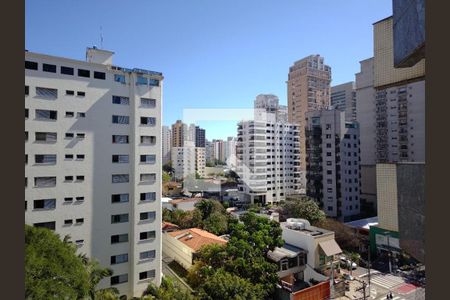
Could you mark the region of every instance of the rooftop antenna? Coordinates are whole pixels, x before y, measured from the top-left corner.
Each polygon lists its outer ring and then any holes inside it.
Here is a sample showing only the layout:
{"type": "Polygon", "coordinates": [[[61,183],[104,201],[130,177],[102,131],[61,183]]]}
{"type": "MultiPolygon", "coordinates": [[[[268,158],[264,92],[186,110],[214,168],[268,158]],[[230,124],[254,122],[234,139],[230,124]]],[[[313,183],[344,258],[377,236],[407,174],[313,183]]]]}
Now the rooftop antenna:
{"type": "Polygon", "coordinates": [[[102,26],[100,26],[100,49],[103,49],[103,39],[102,30],[102,26]]]}

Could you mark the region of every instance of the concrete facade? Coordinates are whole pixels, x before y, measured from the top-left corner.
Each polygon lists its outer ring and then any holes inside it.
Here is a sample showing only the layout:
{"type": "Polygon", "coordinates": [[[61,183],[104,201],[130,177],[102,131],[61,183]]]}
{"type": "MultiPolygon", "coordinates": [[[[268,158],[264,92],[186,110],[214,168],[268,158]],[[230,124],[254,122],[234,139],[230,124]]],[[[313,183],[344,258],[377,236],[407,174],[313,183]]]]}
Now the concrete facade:
{"type": "Polygon", "coordinates": [[[167,164],[171,159],[171,148],[172,142],[171,129],[167,126],[162,126],[162,162],[163,164],[167,164]]]}
{"type": "Polygon", "coordinates": [[[176,180],[182,180],[188,176],[195,176],[196,170],[196,162],[197,154],[196,150],[195,143],[190,141],[185,141],[183,147],[172,147],[172,151],[171,155],[172,159],[172,166],[174,169],[174,175],[176,180]]]}
{"type": "Polygon", "coordinates": [[[349,82],[345,83],[331,87],[331,105],[332,107],[341,111],[345,111],[346,121],[356,121],[356,99],[355,82],[349,82]]]}
{"type": "Polygon", "coordinates": [[[312,111],[307,113],[306,142],[307,147],[306,151],[307,159],[307,194],[317,200],[327,216],[338,218],[347,221],[360,214],[360,162],[359,133],[358,122],[345,122],[345,112],[334,109],[328,110],[312,111]]]}
{"type": "Polygon", "coordinates": [[[300,140],[300,167],[302,182],[306,183],[305,177],[306,167],[305,154],[306,150],[305,145],[305,124],[306,113],[310,111],[326,108],[330,106],[330,97],[331,67],[324,64],[324,58],[319,55],[311,55],[296,62],[290,67],[287,84],[288,104],[288,122],[299,126],[300,140]]]}
{"type": "MultiPolygon", "coordinates": [[[[236,149],[237,157],[237,166],[236,171],[242,180],[239,185],[240,199],[243,202],[264,204],[269,203],[278,202],[285,199],[287,195],[305,193],[301,189],[299,163],[299,150],[300,146],[298,126],[289,123],[277,121],[277,101],[273,101],[274,97],[270,97],[273,105],[267,105],[267,110],[259,108],[255,108],[255,120],[251,121],[243,121],[238,124],[238,129],[236,149]]],[[[268,99],[270,98],[257,96],[256,104],[264,98],[268,99]]]]}
{"type": "Polygon", "coordinates": [[[26,161],[25,172],[25,223],[50,228],[62,236],[69,235],[78,248],[78,252],[97,259],[103,267],[111,268],[114,272],[113,276],[100,281],[99,288],[117,287],[121,295],[140,297],[150,282],[161,283],[161,136],[162,74],[157,72],[112,66],[113,52],[91,48],[87,48],[87,62],[25,51],[25,107],[26,111],[25,130],[26,135],[25,146],[26,161]]]}

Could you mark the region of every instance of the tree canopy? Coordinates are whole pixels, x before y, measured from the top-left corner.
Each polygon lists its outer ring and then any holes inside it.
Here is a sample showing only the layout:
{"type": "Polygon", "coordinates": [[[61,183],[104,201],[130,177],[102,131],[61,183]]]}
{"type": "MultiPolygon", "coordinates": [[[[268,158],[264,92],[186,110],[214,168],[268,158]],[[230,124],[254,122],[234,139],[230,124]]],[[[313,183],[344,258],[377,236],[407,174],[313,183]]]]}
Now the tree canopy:
{"type": "Polygon", "coordinates": [[[90,278],[81,257],[77,256],[75,247],[61,240],[58,235],[47,229],[33,227],[25,224],[25,297],[28,299],[80,299],[89,295],[90,286],[90,278]]]}
{"type": "Polygon", "coordinates": [[[161,281],[159,288],[154,283],[150,283],[146,290],[145,290],[141,299],[144,300],[192,300],[196,299],[187,289],[182,287],[171,278],[166,276],[164,276],[161,281]]]}
{"type": "Polygon", "coordinates": [[[302,218],[307,220],[313,224],[323,221],[325,218],[325,213],[321,210],[317,204],[312,198],[306,197],[302,197],[300,198],[287,198],[285,202],[281,206],[282,209],[281,214],[286,218],[302,218]]]}

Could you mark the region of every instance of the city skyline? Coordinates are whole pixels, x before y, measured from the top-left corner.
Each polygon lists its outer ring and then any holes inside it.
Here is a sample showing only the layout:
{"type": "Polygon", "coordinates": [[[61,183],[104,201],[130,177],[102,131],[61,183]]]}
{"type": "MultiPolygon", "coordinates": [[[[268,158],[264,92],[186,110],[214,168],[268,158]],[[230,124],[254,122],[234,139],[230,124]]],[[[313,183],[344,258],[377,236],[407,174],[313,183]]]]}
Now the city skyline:
{"type": "MultiPolygon", "coordinates": [[[[391,1],[381,1],[349,1],[338,3],[321,1],[297,3],[290,1],[275,5],[271,2],[257,5],[255,1],[231,2],[202,3],[198,1],[187,4],[179,1],[151,3],[140,2],[135,5],[123,6],[108,2],[109,14],[102,15],[106,2],[63,1],[56,3],[48,1],[26,2],[26,49],[35,52],[83,60],[81,55],[87,47],[94,46],[116,52],[115,60],[117,65],[133,68],[138,66],[164,73],[165,81],[163,115],[163,124],[169,126],[183,117],[183,108],[244,108],[251,109],[254,97],[259,94],[268,93],[279,96],[281,106],[287,103],[287,91],[286,84],[289,68],[295,61],[312,54],[320,54],[332,68],[332,86],[354,80],[355,73],[359,72],[359,61],[371,57],[373,52],[372,23],[391,15],[391,1]],[[317,22],[325,17],[339,16],[339,22],[330,27],[329,22],[317,22]],[[151,40],[145,32],[152,28],[153,24],[162,24],[152,31],[151,40]],[[151,21],[148,27],[140,25],[149,16],[151,21]],[[125,22],[119,21],[128,15],[134,15],[125,22]],[[50,12],[52,18],[41,18],[50,12]],[[310,30],[310,24],[314,24],[314,30],[310,30]],[[111,19],[112,14],[120,17],[111,19]],[[336,34],[345,31],[346,35],[336,34]],[[312,13],[319,11],[320,15],[312,13]]],[[[237,121],[200,121],[195,123],[206,130],[206,139],[225,139],[236,134],[237,121]]]]}

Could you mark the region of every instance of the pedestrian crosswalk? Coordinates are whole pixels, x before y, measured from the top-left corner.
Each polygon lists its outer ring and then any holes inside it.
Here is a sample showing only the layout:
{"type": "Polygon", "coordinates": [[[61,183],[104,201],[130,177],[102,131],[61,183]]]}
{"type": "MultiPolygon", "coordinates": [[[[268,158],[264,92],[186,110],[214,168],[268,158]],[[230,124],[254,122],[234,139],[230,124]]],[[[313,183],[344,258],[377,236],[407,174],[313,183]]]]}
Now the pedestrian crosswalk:
{"type": "Polygon", "coordinates": [[[404,284],[404,282],[403,278],[396,276],[395,276],[388,274],[378,274],[371,276],[371,280],[370,278],[371,283],[386,289],[391,290],[396,287],[402,284],[404,284]]]}

